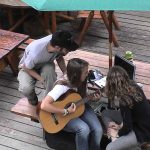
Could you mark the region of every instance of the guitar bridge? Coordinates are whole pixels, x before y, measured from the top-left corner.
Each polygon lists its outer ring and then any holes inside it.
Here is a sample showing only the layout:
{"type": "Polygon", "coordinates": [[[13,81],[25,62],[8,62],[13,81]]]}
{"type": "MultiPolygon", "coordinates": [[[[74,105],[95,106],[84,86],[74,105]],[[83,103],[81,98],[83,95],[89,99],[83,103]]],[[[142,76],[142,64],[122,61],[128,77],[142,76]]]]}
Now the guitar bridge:
{"type": "Polygon", "coordinates": [[[55,114],[56,113],[51,113],[53,120],[54,121],[57,126],[59,123],[55,114]]]}

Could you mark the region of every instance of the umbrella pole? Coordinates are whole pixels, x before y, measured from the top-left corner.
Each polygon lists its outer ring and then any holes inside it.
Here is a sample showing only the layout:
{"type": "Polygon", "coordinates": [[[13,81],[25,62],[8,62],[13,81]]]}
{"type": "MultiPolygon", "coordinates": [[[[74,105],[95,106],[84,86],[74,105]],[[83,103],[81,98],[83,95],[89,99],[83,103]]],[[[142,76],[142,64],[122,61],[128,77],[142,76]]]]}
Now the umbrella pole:
{"type": "Polygon", "coordinates": [[[108,17],[109,23],[109,70],[112,66],[112,18],[114,11],[109,11],[108,15],[109,13],[108,17]]]}

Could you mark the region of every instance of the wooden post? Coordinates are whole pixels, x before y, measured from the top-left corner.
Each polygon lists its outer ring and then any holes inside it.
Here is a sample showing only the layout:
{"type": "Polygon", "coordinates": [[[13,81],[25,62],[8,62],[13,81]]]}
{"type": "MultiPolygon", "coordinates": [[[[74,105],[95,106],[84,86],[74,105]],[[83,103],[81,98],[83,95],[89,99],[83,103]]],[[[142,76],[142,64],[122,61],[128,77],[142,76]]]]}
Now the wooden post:
{"type": "Polygon", "coordinates": [[[53,34],[56,30],[56,12],[51,12],[51,17],[52,29],[51,28],[53,34]]]}
{"type": "MultiPolygon", "coordinates": [[[[109,33],[109,19],[107,17],[106,13],[104,11],[100,11],[100,13],[104,22],[105,25],[109,33]]],[[[116,35],[115,35],[113,31],[112,32],[112,40],[115,46],[118,47],[119,46],[116,35]]]]}
{"type": "Polygon", "coordinates": [[[51,34],[49,23],[49,19],[50,15],[49,17],[49,12],[45,12],[43,13],[44,17],[44,26],[46,34],[51,34]]]}
{"type": "Polygon", "coordinates": [[[94,15],[94,11],[91,11],[89,14],[87,19],[86,20],[82,30],[79,36],[78,41],[77,41],[80,46],[82,42],[86,32],[87,31],[90,24],[92,20],[94,15]]]}
{"type": "Polygon", "coordinates": [[[109,68],[113,67],[112,66],[112,42],[113,38],[112,40],[113,36],[112,25],[112,19],[113,11],[109,11],[109,17],[108,15],[109,23],[109,29],[108,27],[109,31],[108,29],[109,33],[109,68]]]}

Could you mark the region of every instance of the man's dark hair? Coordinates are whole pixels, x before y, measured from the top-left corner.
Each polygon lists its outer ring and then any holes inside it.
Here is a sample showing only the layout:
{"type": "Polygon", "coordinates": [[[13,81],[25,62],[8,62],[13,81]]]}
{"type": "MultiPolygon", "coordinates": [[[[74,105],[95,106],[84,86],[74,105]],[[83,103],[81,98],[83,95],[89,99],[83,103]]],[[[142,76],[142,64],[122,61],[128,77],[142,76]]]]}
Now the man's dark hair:
{"type": "Polygon", "coordinates": [[[52,36],[52,38],[50,42],[52,46],[58,46],[62,48],[65,48],[69,51],[74,51],[79,48],[79,45],[75,42],[71,33],[67,31],[56,31],[52,36]]]}

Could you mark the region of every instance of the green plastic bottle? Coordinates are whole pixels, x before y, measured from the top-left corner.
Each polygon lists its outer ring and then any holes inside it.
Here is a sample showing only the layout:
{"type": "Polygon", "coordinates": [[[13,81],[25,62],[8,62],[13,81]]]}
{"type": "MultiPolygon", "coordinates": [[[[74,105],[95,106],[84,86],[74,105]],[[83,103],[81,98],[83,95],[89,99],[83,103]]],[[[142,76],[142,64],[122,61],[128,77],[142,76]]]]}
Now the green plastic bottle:
{"type": "Polygon", "coordinates": [[[132,62],[133,62],[133,53],[130,51],[126,51],[124,57],[126,59],[132,62]]]}

